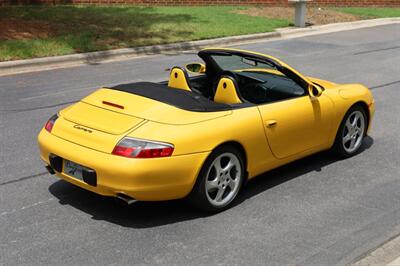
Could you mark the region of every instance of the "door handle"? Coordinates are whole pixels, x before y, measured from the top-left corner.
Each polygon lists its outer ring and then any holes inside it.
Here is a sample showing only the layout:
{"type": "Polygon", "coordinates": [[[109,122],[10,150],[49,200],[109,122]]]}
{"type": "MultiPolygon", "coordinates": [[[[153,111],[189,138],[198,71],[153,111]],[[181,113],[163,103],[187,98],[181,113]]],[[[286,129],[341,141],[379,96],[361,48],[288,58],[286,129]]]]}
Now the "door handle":
{"type": "Polygon", "coordinates": [[[268,120],[266,124],[268,125],[266,126],[270,128],[271,127],[273,127],[277,125],[277,121],[275,120],[268,120]]]}

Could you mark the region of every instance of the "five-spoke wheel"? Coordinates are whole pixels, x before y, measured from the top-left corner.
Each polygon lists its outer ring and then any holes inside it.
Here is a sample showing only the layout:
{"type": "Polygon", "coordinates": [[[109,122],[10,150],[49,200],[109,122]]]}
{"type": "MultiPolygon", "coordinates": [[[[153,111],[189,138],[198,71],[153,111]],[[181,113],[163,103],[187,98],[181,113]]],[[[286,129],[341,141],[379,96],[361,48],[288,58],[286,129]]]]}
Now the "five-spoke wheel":
{"type": "Polygon", "coordinates": [[[343,144],[344,149],[348,152],[351,153],[358,149],[361,146],[364,134],[365,128],[365,119],[363,115],[359,110],[352,112],[348,117],[346,121],[342,136],[343,144]]]}
{"type": "Polygon", "coordinates": [[[241,187],[245,174],[243,156],[239,150],[232,146],[226,146],[218,147],[208,158],[202,168],[195,186],[189,198],[193,204],[202,209],[211,212],[216,212],[226,209],[236,197],[241,187]]]}
{"type": "Polygon", "coordinates": [[[365,110],[361,106],[355,105],[347,112],[339,128],[333,148],[338,155],[342,157],[348,157],[353,155],[357,153],[362,145],[363,140],[366,134],[367,122],[367,118],[365,110]]]}
{"type": "Polygon", "coordinates": [[[222,206],[231,201],[236,195],[239,189],[240,185],[241,176],[242,172],[240,163],[238,159],[235,154],[231,153],[224,153],[215,158],[208,170],[206,182],[205,181],[207,199],[215,206],[222,206]]]}

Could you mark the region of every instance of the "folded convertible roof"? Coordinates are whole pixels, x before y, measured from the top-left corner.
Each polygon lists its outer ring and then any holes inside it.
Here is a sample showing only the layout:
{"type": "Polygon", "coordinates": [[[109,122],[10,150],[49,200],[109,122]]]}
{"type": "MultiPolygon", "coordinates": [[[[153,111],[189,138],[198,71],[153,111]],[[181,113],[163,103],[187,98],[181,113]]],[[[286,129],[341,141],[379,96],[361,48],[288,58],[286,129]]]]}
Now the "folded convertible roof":
{"type": "Polygon", "coordinates": [[[159,83],[145,82],[138,82],[136,83],[122,84],[111,87],[108,88],[111,89],[125,92],[130,93],[155,100],[160,102],[174,106],[178,108],[190,111],[204,112],[208,112],[230,110],[233,108],[230,105],[221,103],[217,103],[203,96],[196,93],[184,90],[176,89],[170,89],[167,85],[159,83]]]}

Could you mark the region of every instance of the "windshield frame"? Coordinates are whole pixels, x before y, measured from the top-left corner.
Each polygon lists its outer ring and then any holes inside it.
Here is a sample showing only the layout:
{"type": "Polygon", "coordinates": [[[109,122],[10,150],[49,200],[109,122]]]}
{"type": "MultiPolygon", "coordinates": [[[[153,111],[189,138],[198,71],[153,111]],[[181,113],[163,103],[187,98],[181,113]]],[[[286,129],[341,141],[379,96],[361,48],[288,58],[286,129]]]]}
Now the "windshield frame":
{"type": "Polygon", "coordinates": [[[311,83],[307,80],[299,73],[284,63],[266,55],[255,53],[249,51],[245,51],[233,49],[215,48],[210,48],[199,51],[198,55],[206,64],[206,76],[214,77],[225,70],[213,59],[212,55],[220,55],[227,56],[234,55],[250,59],[261,62],[265,62],[266,64],[274,66],[276,69],[286,76],[291,79],[305,90],[308,95],[308,89],[311,83]]]}

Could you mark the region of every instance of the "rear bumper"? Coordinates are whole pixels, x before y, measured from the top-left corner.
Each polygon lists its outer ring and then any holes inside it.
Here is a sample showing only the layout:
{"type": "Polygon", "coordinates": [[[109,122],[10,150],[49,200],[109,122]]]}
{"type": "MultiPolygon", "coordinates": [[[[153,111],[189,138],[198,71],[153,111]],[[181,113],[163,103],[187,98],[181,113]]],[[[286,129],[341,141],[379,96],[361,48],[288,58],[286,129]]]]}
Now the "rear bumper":
{"type": "Polygon", "coordinates": [[[60,172],[56,172],[57,176],[73,184],[101,195],[110,196],[114,196],[119,193],[123,193],[137,200],[146,201],[152,201],[176,199],[185,197],[189,194],[196,180],[198,174],[203,163],[209,154],[209,152],[197,153],[186,155],[149,159],[140,159],[126,158],[101,152],[75,144],[50,134],[46,130],[42,130],[38,137],[41,158],[45,163],[50,164],[48,155],[53,154],[95,170],[97,175],[97,186],[93,186],[60,172]]]}

